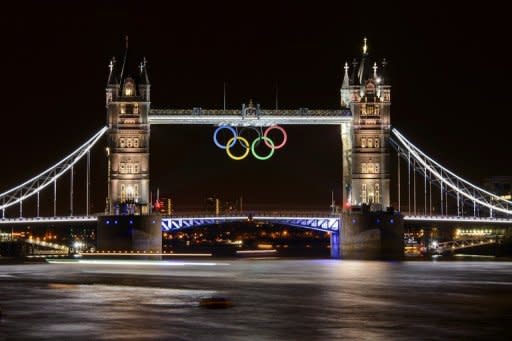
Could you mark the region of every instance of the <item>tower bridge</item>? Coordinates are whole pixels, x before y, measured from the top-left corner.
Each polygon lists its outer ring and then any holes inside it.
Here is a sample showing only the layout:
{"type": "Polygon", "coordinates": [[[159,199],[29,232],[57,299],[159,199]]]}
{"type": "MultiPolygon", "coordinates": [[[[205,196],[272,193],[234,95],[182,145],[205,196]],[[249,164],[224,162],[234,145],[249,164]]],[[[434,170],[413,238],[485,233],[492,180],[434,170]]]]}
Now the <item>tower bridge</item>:
{"type": "Polygon", "coordinates": [[[379,61],[370,58],[365,40],[361,57],[350,66],[345,62],[339,108],[319,110],[305,108],[272,110],[251,104],[241,104],[241,109],[151,109],[150,84],[147,68],[147,60],[143,59],[136,70],[129,70],[124,63],[118,66],[113,58],[110,63],[106,91],[107,126],[102,128],[89,140],[65,158],[31,179],[0,194],[1,225],[52,222],[98,222],[98,248],[107,247],[111,250],[121,243],[123,249],[135,249],[139,247],[161,251],[161,231],[179,229],[225,221],[262,220],[330,232],[332,256],[336,258],[347,251],[364,248],[371,244],[379,252],[386,250],[395,257],[403,244],[399,236],[403,231],[403,223],[422,223],[443,222],[501,224],[512,226],[512,202],[480,188],[445,168],[423,152],[402,134],[391,126],[391,87],[388,79],[385,59],[379,61]],[[342,212],[335,216],[329,214],[317,216],[270,214],[227,216],[162,217],[153,214],[150,193],[149,145],[151,125],[210,125],[216,129],[213,138],[214,142],[234,160],[242,160],[251,152],[258,160],[266,160],[287,142],[284,125],[328,125],[339,127],[342,150],[342,212]],[[107,193],[105,213],[93,215],[89,207],[90,167],[90,152],[105,134],[107,138],[107,193]],[[74,204],[74,166],[85,157],[87,163],[86,182],[86,209],[77,216],[74,204]],[[59,215],[56,208],[57,194],[57,181],[65,174],[70,176],[70,210],[67,216],[59,215]],[[40,192],[52,189],[53,193],[53,215],[46,218],[40,215],[40,192]],[[391,154],[394,149],[397,157],[397,179],[395,189],[391,188],[391,154]],[[23,215],[23,204],[29,200],[36,200],[36,218],[23,215]],[[279,145],[267,136],[269,128],[282,131],[283,139],[279,145]],[[244,128],[253,128],[259,136],[251,143],[242,135],[244,128]],[[227,141],[218,141],[218,129],[228,129],[234,135],[227,141]],[[229,150],[237,143],[246,151],[241,155],[235,155],[229,150]],[[269,150],[266,156],[259,155],[254,148],[261,145],[269,150]],[[391,207],[390,193],[396,189],[397,207],[391,207]],[[369,236],[374,239],[361,243],[363,236],[369,236]],[[407,174],[403,174],[402,163],[406,164],[407,174]],[[406,204],[407,209],[402,210],[402,204],[406,204]]]}

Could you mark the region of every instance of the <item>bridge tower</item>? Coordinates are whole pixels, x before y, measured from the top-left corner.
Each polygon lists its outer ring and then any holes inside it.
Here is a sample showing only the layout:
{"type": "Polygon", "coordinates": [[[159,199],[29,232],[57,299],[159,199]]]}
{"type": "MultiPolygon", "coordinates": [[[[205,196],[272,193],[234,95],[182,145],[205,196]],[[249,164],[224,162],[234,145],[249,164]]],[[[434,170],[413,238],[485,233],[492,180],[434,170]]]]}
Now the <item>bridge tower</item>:
{"type": "Polygon", "coordinates": [[[379,63],[371,61],[368,54],[367,41],[365,37],[360,61],[353,60],[351,76],[349,76],[349,64],[345,63],[345,72],[340,94],[342,107],[349,108],[353,116],[353,127],[342,127],[342,139],[344,143],[344,159],[343,180],[345,188],[344,193],[344,207],[357,206],[364,204],[370,205],[373,210],[384,210],[390,206],[390,178],[388,141],[391,127],[390,122],[391,88],[385,75],[386,59],[379,63]]]}
{"type": "Polygon", "coordinates": [[[162,247],[161,220],[159,214],[152,214],[149,193],[149,149],[150,127],[148,120],[150,105],[150,88],[145,59],[136,67],[129,68],[127,63],[128,45],[126,51],[122,65],[119,69],[114,58],[110,63],[110,71],[107,83],[106,92],[107,126],[108,187],[105,215],[98,217],[97,240],[97,250],[138,251],[160,254],[162,247]]]}
{"type": "Polygon", "coordinates": [[[150,107],[150,85],[146,67],[145,57],[141,62],[135,75],[128,73],[126,69],[126,54],[122,65],[119,70],[113,57],[110,63],[110,71],[106,91],[106,101],[108,132],[108,145],[107,149],[108,163],[108,190],[106,208],[106,214],[129,214],[142,215],[150,213],[149,182],[149,149],[150,127],[148,121],[148,115],[150,107]]]}

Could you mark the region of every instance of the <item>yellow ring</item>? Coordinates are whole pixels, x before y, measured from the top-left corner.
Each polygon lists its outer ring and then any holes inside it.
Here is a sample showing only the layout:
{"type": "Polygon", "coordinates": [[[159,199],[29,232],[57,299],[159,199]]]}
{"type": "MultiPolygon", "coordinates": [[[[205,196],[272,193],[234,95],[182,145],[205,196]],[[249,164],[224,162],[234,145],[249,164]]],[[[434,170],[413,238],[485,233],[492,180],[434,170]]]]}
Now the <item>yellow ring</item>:
{"type": "Polygon", "coordinates": [[[234,160],[241,160],[247,157],[250,151],[250,146],[248,140],[240,136],[235,136],[237,137],[233,137],[227,142],[226,147],[227,145],[226,151],[229,157],[233,159],[234,160]],[[246,148],[244,154],[240,155],[242,156],[237,156],[233,155],[230,151],[230,147],[235,140],[238,140],[242,142],[242,143],[245,147],[246,148]]]}

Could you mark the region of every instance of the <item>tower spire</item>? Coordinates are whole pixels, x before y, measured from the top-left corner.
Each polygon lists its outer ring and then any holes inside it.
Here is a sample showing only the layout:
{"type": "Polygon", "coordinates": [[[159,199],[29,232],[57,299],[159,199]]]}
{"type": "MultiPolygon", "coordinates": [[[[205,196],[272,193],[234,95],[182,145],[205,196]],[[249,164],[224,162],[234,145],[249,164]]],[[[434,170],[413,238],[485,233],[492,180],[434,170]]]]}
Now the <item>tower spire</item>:
{"type": "Polygon", "coordinates": [[[363,40],[364,41],[363,48],[363,54],[365,54],[366,56],[367,52],[367,39],[365,36],[363,40]]]}
{"type": "Polygon", "coordinates": [[[115,57],[112,57],[108,65],[109,70],[109,74],[107,84],[116,84],[117,82],[116,76],[115,75],[115,71],[116,61],[115,57]]]}
{"type": "Polygon", "coordinates": [[[128,35],[126,35],[125,38],[125,52],[123,60],[122,69],[121,67],[120,81],[123,82],[124,71],[127,58],[128,52],[128,35]]]}
{"type": "Polygon", "coordinates": [[[344,67],[344,77],[343,79],[342,88],[348,88],[349,86],[349,76],[348,71],[349,69],[348,62],[345,62],[344,67]]]}
{"type": "Polygon", "coordinates": [[[374,62],[373,69],[373,78],[376,79],[377,79],[377,68],[378,70],[377,64],[378,63],[374,62]]]}

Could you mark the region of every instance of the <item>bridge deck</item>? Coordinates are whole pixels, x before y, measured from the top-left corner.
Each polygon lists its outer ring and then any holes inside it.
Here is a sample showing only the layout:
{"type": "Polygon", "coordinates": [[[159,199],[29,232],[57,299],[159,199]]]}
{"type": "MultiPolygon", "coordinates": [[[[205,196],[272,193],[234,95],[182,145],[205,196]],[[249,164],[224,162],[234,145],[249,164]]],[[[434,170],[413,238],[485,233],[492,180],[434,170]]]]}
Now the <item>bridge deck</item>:
{"type": "Polygon", "coordinates": [[[338,125],[343,123],[352,122],[352,116],[350,111],[346,110],[310,110],[305,108],[296,110],[267,110],[252,114],[245,114],[240,110],[224,110],[195,108],[193,109],[151,109],[148,118],[150,124],[187,124],[210,125],[220,125],[225,124],[235,126],[268,126],[276,124],[299,125],[338,125]]]}

